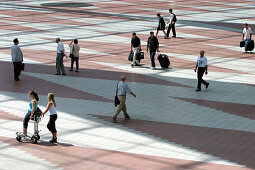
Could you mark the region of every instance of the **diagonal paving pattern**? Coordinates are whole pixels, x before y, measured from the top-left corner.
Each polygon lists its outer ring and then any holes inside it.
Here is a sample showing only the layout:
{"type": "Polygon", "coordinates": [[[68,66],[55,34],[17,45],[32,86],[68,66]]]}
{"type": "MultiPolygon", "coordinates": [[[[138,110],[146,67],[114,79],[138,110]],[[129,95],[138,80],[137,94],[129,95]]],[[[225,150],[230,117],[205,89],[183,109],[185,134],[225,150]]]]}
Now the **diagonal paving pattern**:
{"type": "MultiPolygon", "coordinates": [[[[72,8],[62,7],[47,7],[41,5],[42,1],[22,0],[18,1],[0,1],[0,33],[1,37],[0,48],[1,81],[0,86],[0,149],[0,169],[136,169],[255,169],[254,156],[255,149],[253,145],[255,140],[254,97],[255,80],[254,73],[254,53],[244,54],[238,46],[241,37],[242,23],[248,22],[254,31],[255,9],[253,1],[232,0],[227,2],[217,1],[190,1],[144,0],[140,1],[128,0],[117,1],[105,0],[87,0],[93,6],[72,8]],[[156,13],[160,12],[167,22],[169,7],[173,8],[178,18],[176,39],[163,39],[163,33],[158,34],[161,52],[171,56],[171,70],[160,70],[158,61],[156,70],[149,69],[150,63],[149,55],[145,53],[145,58],[141,67],[131,68],[127,58],[130,48],[130,35],[134,30],[141,39],[143,51],[145,50],[149,31],[155,30],[157,23],[156,13]],[[40,100],[39,105],[42,110],[47,106],[47,93],[53,91],[56,95],[58,118],[57,123],[59,145],[52,145],[47,141],[52,137],[47,129],[48,115],[43,118],[39,125],[41,132],[41,140],[37,145],[33,145],[28,142],[17,143],[15,139],[15,132],[21,131],[23,117],[27,111],[29,100],[27,96],[27,90],[34,90],[39,92],[40,100]],[[81,47],[80,58],[80,73],[67,73],[67,76],[55,76],[55,63],[56,37],[60,37],[64,42],[66,54],[69,54],[68,44],[71,39],[78,38],[81,47]],[[123,114],[118,117],[119,123],[113,124],[110,119],[116,109],[113,105],[113,99],[117,82],[121,74],[128,74],[128,83],[131,89],[137,94],[137,98],[127,97],[127,108],[133,120],[127,121],[123,120],[123,114]],[[199,93],[195,93],[196,81],[196,75],[193,70],[198,53],[200,49],[205,49],[209,63],[209,74],[205,77],[210,83],[210,88],[199,93]],[[13,82],[12,77],[12,67],[10,49],[12,44],[11,39],[18,37],[20,41],[20,46],[23,51],[26,68],[22,73],[20,82],[13,82]],[[250,15],[247,19],[247,11],[250,15]]],[[[64,62],[67,71],[71,59],[65,57],[64,62]]],[[[29,134],[33,132],[33,122],[29,122],[29,134]]],[[[56,1],[48,0],[42,3],[50,3],[56,1]]],[[[75,0],[83,4],[82,0],[75,0]]]]}

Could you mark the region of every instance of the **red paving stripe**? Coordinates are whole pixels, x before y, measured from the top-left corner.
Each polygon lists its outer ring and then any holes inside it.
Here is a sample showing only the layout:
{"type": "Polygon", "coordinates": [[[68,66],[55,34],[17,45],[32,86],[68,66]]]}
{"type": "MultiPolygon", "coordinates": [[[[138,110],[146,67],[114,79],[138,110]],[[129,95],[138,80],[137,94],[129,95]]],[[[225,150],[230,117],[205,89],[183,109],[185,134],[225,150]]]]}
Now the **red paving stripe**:
{"type": "Polygon", "coordinates": [[[19,121],[23,121],[23,119],[10,113],[6,112],[2,110],[0,110],[0,119],[6,120],[19,121]]]}
{"type": "MultiPolygon", "coordinates": [[[[167,81],[151,77],[139,74],[132,73],[126,72],[120,72],[103,70],[95,69],[83,69],[81,68],[79,73],[67,72],[67,76],[77,77],[92,78],[98,79],[115,80],[119,80],[121,75],[125,74],[128,78],[128,81],[132,82],[143,83],[151,84],[164,85],[182,87],[186,87],[190,88],[190,86],[183,85],[178,83],[167,81]]],[[[26,72],[28,72],[46,74],[55,74],[56,70],[55,66],[50,66],[34,64],[26,64],[25,69],[26,72]]],[[[13,71],[12,72],[13,67],[12,64],[8,62],[0,62],[0,66],[1,66],[0,70],[4,70],[2,71],[6,73],[1,75],[2,76],[6,75],[4,76],[9,80],[10,83],[13,71]],[[5,71],[8,70],[8,72],[5,71]]],[[[27,82],[26,82],[28,86],[27,87],[27,88],[32,86],[27,82]]],[[[21,78],[29,76],[27,76],[23,74],[21,78]]],[[[77,98],[77,96],[73,94],[72,97],[77,98]]],[[[32,82],[37,84],[38,85],[39,84],[33,81],[32,82]]],[[[7,85],[4,86],[8,86],[8,83],[4,83],[7,85]]],[[[33,78],[31,80],[35,79],[37,78],[33,78]]],[[[68,70],[66,67],[66,71],[68,70]]],[[[79,94],[76,95],[80,96],[80,94],[78,95],[79,94]]],[[[39,80],[42,81],[43,83],[43,80],[39,80]]],[[[46,84],[47,85],[48,81],[46,84]]],[[[1,85],[0,88],[1,90],[1,85]]],[[[69,87],[64,87],[67,88],[69,87]]],[[[49,89],[51,88],[46,88],[49,89]]]]}
{"type": "MultiPolygon", "coordinates": [[[[117,124],[132,129],[153,136],[176,143],[189,148],[198,150],[198,151],[218,157],[222,158],[222,159],[237,163],[241,165],[245,165],[251,169],[255,169],[255,145],[254,147],[255,137],[253,132],[247,132],[230,130],[211,128],[193,126],[177,124],[160,122],[141,120],[135,120],[125,121],[117,119],[121,121],[117,124]]],[[[110,116],[93,115],[106,121],[112,120],[110,116]]]]}
{"type": "MultiPolygon", "coordinates": [[[[78,99],[89,100],[105,102],[111,102],[113,101],[96,95],[95,95],[75,89],[62,85],[61,85],[47,81],[27,75],[21,74],[20,79],[21,77],[21,81],[18,82],[14,81],[13,76],[13,67],[10,63],[0,62],[0,70],[2,74],[0,74],[0,78],[2,82],[0,86],[0,91],[4,91],[20,93],[26,93],[31,90],[35,90],[40,95],[46,95],[50,92],[54,93],[56,96],[61,97],[71,98],[78,99]]],[[[38,69],[42,69],[36,65],[34,65],[35,69],[40,70],[38,69]]],[[[47,67],[43,69],[47,70],[47,67]]],[[[27,69],[27,64],[26,67],[27,69]]]]}
{"type": "Polygon", "coordinates": [[[248,118],[255,120],[255,105],[241,104],[225,102],[212,101],[206,100],[193,99],[187,98],[173,97],[173,98],[181,100],[202,106],[208,107],[225,112],[239,116],[245,117],[248,118]]]}
{"type": "Polygon", "coordinates": [[[12,138],[0,137],[0,140],[13,147],[17,148],[44,160],[52,163],[60,167],[64,168],[68,170],[85,169],[130,169],[134,170],[145,169],[151,169],[156,170],[165,169],[178,170],[183,169],[210,170],[214,169],[223,170],[233,169],[234,170],[249,169],[239,167],[216,164],[201,162],[186,160],[178,159],[174,159],[138,154],[127,153],[121,152],[104,150],[85,147],[73,146],[70,144],[64,144],[52,145],[47,142],[43,142],[36,144],[32,144],[25,142],[20,143],[12,138]]]}

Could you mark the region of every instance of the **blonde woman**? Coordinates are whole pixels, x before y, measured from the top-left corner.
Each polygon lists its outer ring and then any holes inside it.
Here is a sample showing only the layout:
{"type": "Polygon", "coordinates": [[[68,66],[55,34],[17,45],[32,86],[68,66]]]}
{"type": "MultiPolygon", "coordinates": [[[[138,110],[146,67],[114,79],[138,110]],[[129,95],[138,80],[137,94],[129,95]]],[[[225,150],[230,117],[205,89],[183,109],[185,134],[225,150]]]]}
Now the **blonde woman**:
{"type": "Polygon", "coordinates": [[[50,113],[50,117],[49,121],[47,125],[47,127],[51,133],[52,133],[53,137],[49,142],[53,143],[57,143],[57,132],[55,124],[55,122],[57,119],[56,104],[54,96],[52,93],[49,93],[48,96],[48,104],[46,110],[40,115],[43,115],[49,111],[50,113]]]}

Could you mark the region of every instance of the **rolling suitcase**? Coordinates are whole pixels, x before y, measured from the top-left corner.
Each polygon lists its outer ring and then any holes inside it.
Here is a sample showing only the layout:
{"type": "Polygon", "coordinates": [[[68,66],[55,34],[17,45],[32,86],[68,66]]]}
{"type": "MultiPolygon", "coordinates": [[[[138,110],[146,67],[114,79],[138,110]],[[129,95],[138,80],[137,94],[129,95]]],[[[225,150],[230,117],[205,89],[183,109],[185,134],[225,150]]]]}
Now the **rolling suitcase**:
{"type": "Polygon", "coordinates": [[[254,41],[252,40],[248,42],[248,47],[247,51],[252,51],[254,48],[254,41]]]}
{"type": "Polygon", "coordinates": [[[170,64],[170,62],[167,55],[165,54],[160,54],[159,52],[158,59],[158,60],[162,68],[169,68],[170,64]]]}

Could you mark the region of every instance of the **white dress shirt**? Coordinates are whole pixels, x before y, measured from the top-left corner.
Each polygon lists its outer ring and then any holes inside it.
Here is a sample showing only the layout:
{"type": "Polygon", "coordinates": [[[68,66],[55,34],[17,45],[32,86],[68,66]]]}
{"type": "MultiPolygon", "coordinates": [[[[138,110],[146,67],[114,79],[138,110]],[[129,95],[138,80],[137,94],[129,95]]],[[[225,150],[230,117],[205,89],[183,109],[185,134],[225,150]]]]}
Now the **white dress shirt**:
{"type": "Polygon", "coordinates": [[[57,45],[57,53],[63,53],[60,51],[64,51],[64,46],[62,42],[58,42],[57,45]]]}
{"type": "Polygon", "coordinates": [[[247,39],[251,39],[251,36],[250,36],[252,33],[252,31],[250,27],[247,28],[249,29],[244,28],[243,31],[244,36],[244,40],[247,39]]]}

